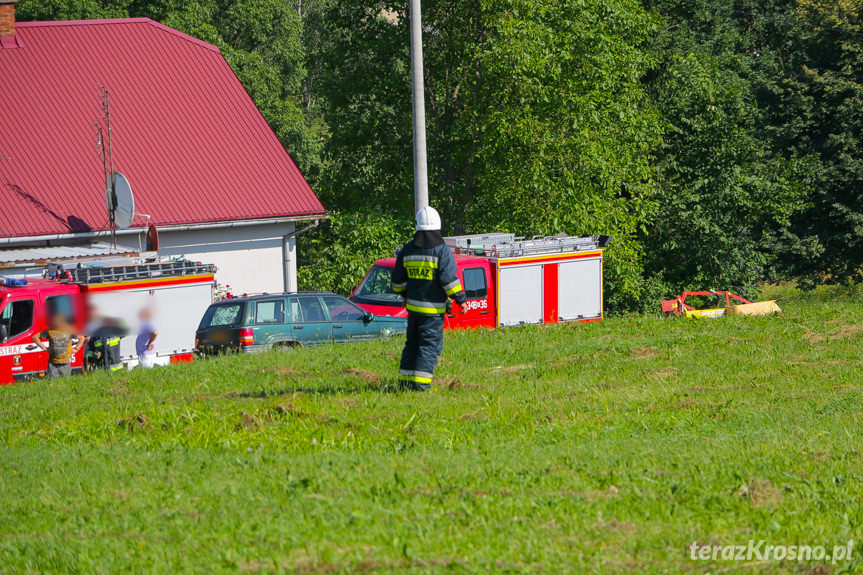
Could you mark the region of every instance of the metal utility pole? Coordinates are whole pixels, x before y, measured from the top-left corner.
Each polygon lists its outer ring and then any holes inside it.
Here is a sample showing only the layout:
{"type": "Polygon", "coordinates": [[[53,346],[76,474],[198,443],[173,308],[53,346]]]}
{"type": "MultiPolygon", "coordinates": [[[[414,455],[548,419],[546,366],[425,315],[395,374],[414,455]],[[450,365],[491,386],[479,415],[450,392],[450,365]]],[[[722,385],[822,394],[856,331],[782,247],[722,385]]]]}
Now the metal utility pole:
{"type": "Polygon", "coordinates": [[[429,205],[428,192],[424,92],[421,11],[420,0],[409,0],[410,40],[412,91],[413,142],[414,198],[415,212],[429,205]]]}

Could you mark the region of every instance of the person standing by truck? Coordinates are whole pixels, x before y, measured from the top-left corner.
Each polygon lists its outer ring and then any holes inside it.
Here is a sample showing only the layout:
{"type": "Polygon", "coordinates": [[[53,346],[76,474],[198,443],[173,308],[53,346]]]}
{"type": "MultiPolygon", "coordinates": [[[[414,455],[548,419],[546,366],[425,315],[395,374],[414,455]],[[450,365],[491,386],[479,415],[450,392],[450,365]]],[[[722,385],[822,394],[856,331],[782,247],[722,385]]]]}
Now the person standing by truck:
{"type": "Polygon", "coordinates": [[[159,335],[152,321],[153,314],[150,308],[146,307],[140,311],[139,317],[141,322],[136,340],[136,352],[138,356],[140,367],[149,369],[155,366],[156,353],[154,347],[154,342],[159,335]]]}
{"type": "Polygon", "coordinates": [[[40,348],[49,353],[47,372],[49,378],[69,376],[72,372],[71,362],[74,354],[81,350],[86,341],[85,337],[74,333],[63,313],[58,312],[51,316],[49,329],[33,335],[32,340],[40,348]],[[42,339],[48,339],[48,345],[43,343],[42,339]]]}
{"type": "Polygon", "coordinates": [[[122,338],[128,335],[128,330],[119,319],[111,316],[105,316],[100,319],[98,325],[90,332],[88,347],[88,368],[92,369],[99,368],[109,371],[118,371],[125,368],[120,351],[120,346],[122,338]]]}
{"type": "Polygon", "coordinates": [[[448,299],[453,297],[463,314],[466,310],[466,296],[458,279],[456,263],[441,234],[441,219],[436,209],[426,206],[416,213],[416,232],[413,240],[405,245],[399,253],[392,274],[392,287],[395,292],[402,295],[408,314],[406,341],[401,358],[398,382],[408,388],[420,391],[428,390],[431,386],[434,370],[443,347],[443,328],[448,299]]]}

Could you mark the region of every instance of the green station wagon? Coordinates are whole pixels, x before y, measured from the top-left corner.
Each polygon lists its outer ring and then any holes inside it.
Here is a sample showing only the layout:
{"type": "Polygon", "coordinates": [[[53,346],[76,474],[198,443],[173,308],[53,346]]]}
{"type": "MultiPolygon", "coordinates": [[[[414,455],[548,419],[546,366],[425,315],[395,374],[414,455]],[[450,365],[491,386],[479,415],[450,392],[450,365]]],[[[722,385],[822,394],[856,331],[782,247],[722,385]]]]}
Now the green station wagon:
{"type": "Polygon", "coordinates": [[[332,293],[301,292],[299,293],[271,294],[229,299],[212,304],[205,313],[196,332],[196,350],[203,354],[222,353],[228,351],[254,352],[278,347],[309,346],[331,343],[385,338],[406,332],[406,319],[387,316],[376,317],[343,297],[332,293]]]}

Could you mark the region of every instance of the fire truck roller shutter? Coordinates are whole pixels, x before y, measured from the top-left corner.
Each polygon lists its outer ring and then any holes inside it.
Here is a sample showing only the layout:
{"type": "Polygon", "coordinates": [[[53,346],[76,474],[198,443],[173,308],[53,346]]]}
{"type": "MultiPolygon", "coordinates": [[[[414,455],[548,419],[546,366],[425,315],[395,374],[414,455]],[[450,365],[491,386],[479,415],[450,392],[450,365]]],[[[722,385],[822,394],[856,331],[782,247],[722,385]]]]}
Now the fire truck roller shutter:
{"type": "Polygon", "coordinates": [[[592,258],[566,262],[560,262],[558,270],[558,298],[559,317],[563,320],[574,320],[600,317],[602,312],[602,262],[600,258],[592,258]]]}
{"type": "Polygon", "coordinates": [[[543,316],[543,269],[541,265],[529,265],[523,266],[501,267],[499,271],[499,321],[502,326],[512,325],[541,323],[543,316]]]}
{"type": "Polygon", "coordinates": [[[89,302],[98,312],[99,316],[115,318],[129,330],[129,335],[121,339],[120,348],[120,355],[124,360],[135,356],[135,337],[139,324],[138,313],[148,303],[149,295],[146,290],[118,290],[114,291],[94,292],[89,294],[89,302]]]}
{"type": "Polygon", "coordinates": [[[168,355],[193,348],[196,329],[206,309],[212,301],[212,285],[209,281],[196,284],[187,284],[165,287],[95,292],[90,295],[92,303],[101,315],[116,318],[129,329],[129,335],[121,340],[120,353],[124,360],[137,357],[135,346],[135,340],[140,328],[140,311],[145,308],[150,308],[154,314],[152,322],[158,334],[155,344],[155,351],[159,356],[168,355]]]}
{"type": "MultiPolygon", "coordinates": [[[[179,353],[193,350],[196,331],[201,319],[212,301],[212,283],[188,284],[167,287],[155,290],[151,298],[155,315],[153,323],[158,335],[154,344],[155,350],[159,356],[179,353]]],[[[133,344],[135,338],[130,338],[133,344]]]]}

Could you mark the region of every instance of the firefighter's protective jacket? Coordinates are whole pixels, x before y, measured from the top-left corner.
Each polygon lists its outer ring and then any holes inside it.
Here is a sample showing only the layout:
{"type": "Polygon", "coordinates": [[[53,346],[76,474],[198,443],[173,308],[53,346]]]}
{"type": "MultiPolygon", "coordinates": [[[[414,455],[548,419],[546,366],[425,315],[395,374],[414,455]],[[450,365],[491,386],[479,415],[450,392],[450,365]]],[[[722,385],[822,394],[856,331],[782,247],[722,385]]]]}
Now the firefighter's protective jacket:
{"type": "Polygon", "coordinates": [[[456,263],[448,246],[442,244],[429,248],[420,248],[412,241],[405,245],[398,255],[392,275],[392,288],[397,293],[406,295],[406,307],[409,312],[425,314],[444,314],[446,310],[448,297],[452,297],[460,304],[465,302],[467,298],[458,279],[456,263]]]}

